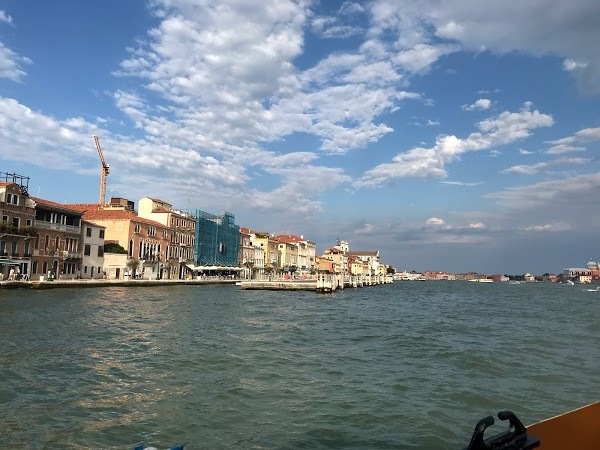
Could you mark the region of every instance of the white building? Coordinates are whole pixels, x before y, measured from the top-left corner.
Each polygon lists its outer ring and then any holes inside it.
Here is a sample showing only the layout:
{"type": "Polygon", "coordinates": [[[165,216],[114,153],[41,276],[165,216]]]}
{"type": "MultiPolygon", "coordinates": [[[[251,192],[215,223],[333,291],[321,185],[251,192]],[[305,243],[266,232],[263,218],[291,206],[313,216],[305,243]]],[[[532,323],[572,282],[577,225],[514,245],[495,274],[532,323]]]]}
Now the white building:
{"type": "Polygon", "coordinates": [[[81,273],[78,275],[83,279],[99,279],[103,278],[104,264],[104,245],[105,227],[84,220],[82,223],[82,240],[83,244],[81,273]]]}

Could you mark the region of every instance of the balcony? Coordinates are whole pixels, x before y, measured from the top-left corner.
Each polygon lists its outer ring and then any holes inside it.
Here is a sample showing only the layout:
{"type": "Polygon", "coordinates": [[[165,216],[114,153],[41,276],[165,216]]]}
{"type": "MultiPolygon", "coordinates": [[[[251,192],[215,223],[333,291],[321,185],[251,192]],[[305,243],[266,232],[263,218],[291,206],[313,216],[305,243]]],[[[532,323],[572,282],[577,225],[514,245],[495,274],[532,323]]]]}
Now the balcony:
{"type": "Polygon", "coordinates": [[[63,259],[80,259],[83,257],[82,256],[81,252],[77,252],[63,251],[62,254],[63,259]]]}
{"type": "Polygon", "coordinates": [[[77,234],[81,234],[81,227],[79,226],[67,225],[49,222],[38,220],[36,220],[35,228],[51,230],[60,231],[77,234]]]}

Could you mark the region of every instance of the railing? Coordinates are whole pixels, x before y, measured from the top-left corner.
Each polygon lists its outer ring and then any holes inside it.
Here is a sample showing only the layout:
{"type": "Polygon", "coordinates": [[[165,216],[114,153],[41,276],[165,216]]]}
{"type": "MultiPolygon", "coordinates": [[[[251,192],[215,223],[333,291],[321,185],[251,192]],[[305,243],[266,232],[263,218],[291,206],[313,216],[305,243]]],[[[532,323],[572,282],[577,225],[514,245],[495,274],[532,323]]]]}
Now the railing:
{"type": "Polygon", "coordinates": [[[67,225],[49,222],[44,221],[36,220],[35,226],[38,228],[45,229],[68,232],[70,233],[81,234],[81,227],[79,226],[67,225]]]}
{"type": "Polygon", "coordinates": [[[74,252],[64,251],[62,253],[63,255],[63,259],[81,259],[82,255],[80,252],[74,252]]]}

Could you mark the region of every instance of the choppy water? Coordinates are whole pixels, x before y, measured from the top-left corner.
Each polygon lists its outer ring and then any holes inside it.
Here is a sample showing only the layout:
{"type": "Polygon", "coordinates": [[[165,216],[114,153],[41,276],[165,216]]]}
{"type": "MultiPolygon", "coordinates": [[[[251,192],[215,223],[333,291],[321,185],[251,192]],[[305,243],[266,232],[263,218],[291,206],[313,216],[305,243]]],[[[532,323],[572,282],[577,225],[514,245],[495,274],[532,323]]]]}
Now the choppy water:
{"type": "Polygon", "coordinates": [[[48,291],[0,291],[0,448],[131,448],[142,442],[164,448],[185,442],[192,448],[461,448],[467,445],[475,423],[485,415],[512,408],[527,424],[597,400],[600,389],[600,292],[586,292],[582,286],[485,284],[458,282],[406,282],[343,292],[326,296],[305,292],[240,291],[235,286],[190,286],[154,288],[60,289],[48,291]]]}

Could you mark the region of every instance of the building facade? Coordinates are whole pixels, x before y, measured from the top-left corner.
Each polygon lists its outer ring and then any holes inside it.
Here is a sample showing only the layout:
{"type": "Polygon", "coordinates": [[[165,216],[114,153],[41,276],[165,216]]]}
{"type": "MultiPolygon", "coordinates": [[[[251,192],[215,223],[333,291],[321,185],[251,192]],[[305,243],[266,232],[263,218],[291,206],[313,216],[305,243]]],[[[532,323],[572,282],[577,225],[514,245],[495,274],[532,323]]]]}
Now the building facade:
{"type": "Polygon", "coordinates": [[[82,259],[81,247],[82,223],[82,212],[71,208],[65,205],[39,198],[31,197],[35,204],[35,220],[36,236],[32,259],[31,280],[38,280],[42,277],[75,278],[81,269],[82,259]]]}
{"type": "Polygon", "coordinates": [[[104,266],[104,253],[105,227],[84,220],[82,224],[82,266],[77,276],[82,279],[99,279],[104,278],[105,267],[104,266]]]}
{"type": "Polygon", "coordinates": [[[26,184],[28,177],[15,176],[15,181],[19,181],[19,183],[11,181],[0,182],[0,280],[8,279],[12,267],[13,279],[15,279],[17,273],[29,279],[31,268],[31,260],[35,235],[34,221],[35,217],[35,204],[29,197],[26,184]]]}
{"type": "Polygon", "coordinates": [[[173,209],[172,205],[162,200],[155,198],[146,197],[139,200],[138,205],[138,216],[144,218],[155,221],[169,228],[168,234],[170,242],[167,253],[169,264],[173,268],[177,267],[177,270],[171,273],[178,279],[184,279],[189,271],[188,266],[194,263],[196,218],[192,215],[188,213],[173,209]]]}
{"type": "Polygon", "coordinates": [[[195,265],[199,267],[237,268],[239,252],[239,237],[240,233],[239,226],[235,224],[235,216],[227,212],[221,215],[214,215],[197,209],[196,214],[195,253],[195,265]]]}

